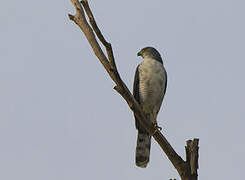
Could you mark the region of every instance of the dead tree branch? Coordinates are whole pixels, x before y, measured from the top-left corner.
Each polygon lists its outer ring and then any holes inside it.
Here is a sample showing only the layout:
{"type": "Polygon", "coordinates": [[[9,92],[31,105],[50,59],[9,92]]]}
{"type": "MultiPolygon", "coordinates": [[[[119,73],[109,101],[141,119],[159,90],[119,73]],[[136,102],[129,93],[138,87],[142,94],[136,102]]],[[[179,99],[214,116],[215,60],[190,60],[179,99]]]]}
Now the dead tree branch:
{"type": "Polygon", "coordinates": [[[142,125],[154,138],[158,143],[180,175],[183,180],[197,180],[198,156],[198,139],[191,140],[187,141],[186,152],[187,160],[185,161],[178,155],[172,147],[167,140],[157,128],[154,125],[144,114],[139,105],[119,75],[115,61],[111,44],[105,40],[105,39],[97,25],[87,0],[80,1],[81,3],[77,0],[70,0],[74,6],[76,10],[75,16],[69,14],[69,18],[78,25],[84,34],[93,50],[95,54],[109,75],[116,85],[114,88],[124,99],[140,121],[142,125]],[[97,40],[96,39],[96,35],[106,49],[107,57],[102,50],[97,40]],[[85,12],[89,18],[90,26],[86,19],[85,12]]]}

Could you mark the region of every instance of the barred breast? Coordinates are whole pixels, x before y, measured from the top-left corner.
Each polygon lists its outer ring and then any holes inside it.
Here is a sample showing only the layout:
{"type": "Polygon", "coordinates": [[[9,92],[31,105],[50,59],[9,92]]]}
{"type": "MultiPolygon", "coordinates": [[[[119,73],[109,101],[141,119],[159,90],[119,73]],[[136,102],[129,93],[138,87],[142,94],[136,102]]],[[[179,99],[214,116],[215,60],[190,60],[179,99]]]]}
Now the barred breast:
{"type": "Polygon", "coordinates": [[[165,70],[162,64],[159,62],[153,59],[148,58],[150,59],[144,59],[140,65],[139,68],[139,89],[140,101],[143,107],[142,107],[147,113],[151,113],[154,111],[158,112],[160,108],[163,99],[165,86],[166,77],[165,76],[165,70]]]}

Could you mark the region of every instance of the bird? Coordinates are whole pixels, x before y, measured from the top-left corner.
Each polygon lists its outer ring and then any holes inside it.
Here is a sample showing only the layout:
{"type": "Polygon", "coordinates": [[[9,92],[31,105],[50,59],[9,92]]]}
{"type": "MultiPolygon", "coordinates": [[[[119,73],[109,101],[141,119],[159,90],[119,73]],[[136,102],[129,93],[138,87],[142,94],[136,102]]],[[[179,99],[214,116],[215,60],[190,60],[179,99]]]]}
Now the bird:
{"type": "MultiPolygon", "coordinates": [[[[151,47],[145,47],[138,52],[137,55],[142,57],[143,61],[137,66],[134,79],[133,91],[133,95],[135,99],[139,104],[145,115],[154,123],[155,127],[158,127],[157,122],[157,116],[159,111],[166,91],[167,83],[167,73],[164,67],[162,59],[160,54],[155,48],[151,47]]],[[[141,125],[135,114],[134,113],[135,121],[135,125],[138,132],[136,148],[135,159],[136,166],[143,168],[145,168],[149,162],[150,156],[151,140],[151,136],[141,125]]]]}

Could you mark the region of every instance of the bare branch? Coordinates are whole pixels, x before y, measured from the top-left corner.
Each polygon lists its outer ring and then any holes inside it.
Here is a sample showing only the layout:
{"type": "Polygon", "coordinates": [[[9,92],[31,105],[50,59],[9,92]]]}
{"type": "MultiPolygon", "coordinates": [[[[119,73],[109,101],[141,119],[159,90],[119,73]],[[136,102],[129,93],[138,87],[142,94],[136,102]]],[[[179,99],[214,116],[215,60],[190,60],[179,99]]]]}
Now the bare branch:
{"type": "Polygon", "coordinates": [[[190,165],[191,174],[194,175],[196,174],[197,176],[198,162],[198,147],[199,139],[195,139],[193,140],[189,140],[185,143],[187,143],[186,150],[186,156],[187,160],[186,160],[190,165]]]}
{"type": "MultiPolygon", "coordinates": [[[[133,111],[136,111],[137,118],[144,119],[144,122],[142,122],[148,131],[152,134],[155,132],[154,125],[149,121],[147,121],[139,105],[130,92],[125,84],[121,79],[117,70],[110,70],[112,69],[110,65],[108,60],[101,49],[96,39],[92,29],[87,22],[84,13],[83,9],[80,9],[80,5],[81,6],[77,0],[71,0],[76,9],[76,14],[72,20],[78,25],[85,35],[93,50],[97,57],[100,61],[112,79],[116,84],[117,88],[115,90],[120,89],[120,91],[118,91],[126,101],[129,104],[133,104],[133,106],[131,105],[133,111]],[[117,77],[115,73],[119,75],[117,77]]],[[[73,15],[69,15],[70,18],[73,15]]]]}
{"type": "Polygon", "coordinates": [[[177,170],[182,179],[185,179],[190,176],[191,172],[196,173],[197,165],[197,161],[198,155],[194,157],[190,152],[198,152],[198,141],[194,140],[193,146],[187,145],[186,149],[187,161],[184,161],[175,151],[167,140],[162,134],[154,125],[144,114],[138,103],[133,96],[125,84],[122,80],[118,72],[115,61],[111,44],[105,40],[103,35],[98,27],[87,0],[81,0],[82,7],[78,0],[70,0],[74,6],[76,10],[75,16],[69,14],[69,18],[77,24],[83,32],[93,50],[95,54],[102,64],[111,78],[115,82],[116,86],[114,88],[124,99],[140,121],[141,125],[151,134],[158,143],[169,159],[177,170]],[[107,52],[108,58],[105,55],[96,39],[95,34],[104,46],[107,52]],[[91,27],[88,23],[85,17],[84,9],[88,17],[91,25],[91,27]],[[189,164],[192,163],[192,165],[189,164]]]}
{"type": "Polygon", "coordinates": [[[102,43],[105,47],[108,55],[110,66],[111,64],[111,68],[117,70],[117,67],[116,66],[114,57],[112,48],[111,44],[106,41],[103,35],[98,27],[91,10],[90,8],[87,0],[82,0],[81,2],[89,19],[91,25],[97,36],[102,43]]]}
{"type": "Polygon", "coordinates": [[[110,75],[114,75],[109,73],[111,68],[109,63],[107,59],[99,45],[96,39],[92,29],[88,23],[85,17],[83,8],[82,7],[78,0],[71,0],[76,10],[76,12],[75,16],[69,15],[69,18],[77,24],[83,32],[87,39],[95,54],[102,64],[106,70],[113,80],[114,82],[115,78],[115,77],[110,75]]]}

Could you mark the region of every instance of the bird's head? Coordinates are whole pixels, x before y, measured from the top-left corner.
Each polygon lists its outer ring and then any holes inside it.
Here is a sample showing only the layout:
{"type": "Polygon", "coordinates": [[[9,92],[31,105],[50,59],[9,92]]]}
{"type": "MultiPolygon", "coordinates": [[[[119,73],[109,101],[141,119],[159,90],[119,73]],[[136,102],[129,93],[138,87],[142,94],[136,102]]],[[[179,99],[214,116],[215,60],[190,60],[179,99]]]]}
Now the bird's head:
{"type": "Polygon", "coordinates": [[[162,63],[162,59],[160,54],[155,48],[151,47],[146,47],[142,49],[137,53],[137,56],[142,56],[140,57],[144,58],[148,57],[156,60],[162,63]]]}

